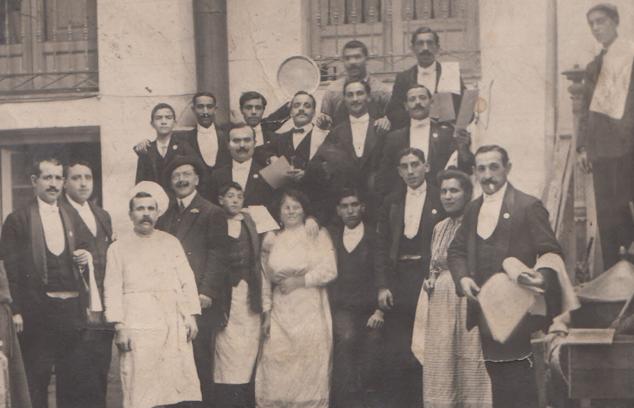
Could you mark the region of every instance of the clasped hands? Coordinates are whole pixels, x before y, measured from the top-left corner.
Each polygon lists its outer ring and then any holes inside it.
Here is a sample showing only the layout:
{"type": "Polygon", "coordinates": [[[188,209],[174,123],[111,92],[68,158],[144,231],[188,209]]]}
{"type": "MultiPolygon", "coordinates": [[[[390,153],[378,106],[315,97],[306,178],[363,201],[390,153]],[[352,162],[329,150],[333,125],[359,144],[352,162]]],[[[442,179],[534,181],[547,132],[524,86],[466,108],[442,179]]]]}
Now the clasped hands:
{"type": "Polygon", "coordinates": [[[299,270],[300,276],[295,270],[279,271],[273,279],[273,283],[275,283],[280,289],[283,294],[288,294],[299,288],[305,287],[304,269],[299,270]]]}

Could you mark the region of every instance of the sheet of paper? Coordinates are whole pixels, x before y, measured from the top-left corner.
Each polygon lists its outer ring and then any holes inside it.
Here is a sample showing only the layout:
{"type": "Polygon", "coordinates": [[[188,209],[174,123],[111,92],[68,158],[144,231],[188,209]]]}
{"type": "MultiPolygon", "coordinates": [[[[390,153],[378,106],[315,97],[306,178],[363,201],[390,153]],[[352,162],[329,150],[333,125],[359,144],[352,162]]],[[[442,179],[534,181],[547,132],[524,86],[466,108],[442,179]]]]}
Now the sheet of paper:
{"type": "Polygon", "coordinates": [[[444,92],[456,94],[461,94],[460,67],[459,62],[442,62],[442,70],[441,77],[438,84],[437,89],[438,93],[444,92]]]}
{"type": "Polygon", "coordinates": [[[249,206],[248,209],[249,214],[255,223],[258,234],[279,229],[279,225],[273,217],[265,206],[249,206]]]}
{"type": "Polygon", "coordinates": [[[479,91],[476,89],[467,89],[463,94],[459,111],[456,121],[456,127],[465,129],[469,124],[473,116],[475,106],[478,100],[479,95],[479,91]]]}
{"type": "Polygon", "coordinates": [[[453,98],[452,94],[447,92],[441,93],[440,92],[435,94],[432,98],[432,103],[430,109],[430,117],[436,119],[440,122],[444,122],[453,121],[456,117],[455,111],[453,103],[453,98]]]}
{"type": "Polygon", "coordinates": [[[264,179],[273,189],[277,189],[285,184],[287,180],[287,172],[291,167],[286,158],[283,156],[272,162],[269,166],[268,166],[260,170],[260,174],[264,179]]]}
{"type": "Polygon", "coordinates": [[[507,340],[524,317],[536,302],[536,295],[530,291],[513,282],[505,273],[498,273],[491,277],[482,287],[478,297],[480,306],[493,338],[498,342],[503,343],[507,340]]]}

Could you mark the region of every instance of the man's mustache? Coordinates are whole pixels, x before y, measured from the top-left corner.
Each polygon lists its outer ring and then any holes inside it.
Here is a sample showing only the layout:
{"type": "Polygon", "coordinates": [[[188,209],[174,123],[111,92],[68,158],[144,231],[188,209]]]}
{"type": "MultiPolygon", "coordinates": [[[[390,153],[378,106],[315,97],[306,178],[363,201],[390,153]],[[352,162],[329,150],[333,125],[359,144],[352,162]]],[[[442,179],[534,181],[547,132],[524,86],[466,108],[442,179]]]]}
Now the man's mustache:
{"type": "Polygon", "coordinates": [[[237,149],[237,152],[244,152],[244,153],[248,152],[248,149],[244,147],[241,147],[237,149]]]}
{"type": "Polygon", "coordinates": [[[152,223],[152,218],[148,216],[143,216],[141,220],[141,222],[148,222],[152,223]]]}
{"type": "Polygon", "coordinates": [[[482,180],[481,184],[497,184],[497,183],[494,179],[488,178],[483,180],[482,180]]]}
{"type": "Polygon", "coordinates": [[[176,183],[176,187],[187,187],[191,184],[187,181],[180,181],[176,183]]]}
{"type": "Polygon", "coordinates": [[[55,187],[52,186],[46,189],[47,192],[59,192],[59,189],[55,187]]]}

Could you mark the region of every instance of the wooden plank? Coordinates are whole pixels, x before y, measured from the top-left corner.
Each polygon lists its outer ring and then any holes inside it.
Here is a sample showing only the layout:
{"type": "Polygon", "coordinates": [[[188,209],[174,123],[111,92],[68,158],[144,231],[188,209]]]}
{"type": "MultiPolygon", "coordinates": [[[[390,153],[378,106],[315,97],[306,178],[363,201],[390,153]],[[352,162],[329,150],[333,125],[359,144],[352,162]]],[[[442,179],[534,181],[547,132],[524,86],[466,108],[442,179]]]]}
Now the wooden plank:
{"type": "Polygon", "coordinates": [[[594,238],[594,244],[588,260],[590,274],[589,278],[592,279],[600,274],[604,271],[603,266],[603,260],[601,246],[601,238],[599,232],[597,221],[596,204],[594,191],[593,174],[584,174],[584,180],[586,212],[586,238],[588,243],[591,238],[594,238]]]}
{"type": "Polygon", "coordinates": [[[559,137],[557,140],[553,159],[554,165],[547,190],[544,198],[545,206],[548,211],[550,224],[556,234],[558,234],[558,229],[560,218],[560,210],[562,208],[562,202],[567,195],[567,190],[565,184],[566,176],[566,172],[570,167],[570,158],[572,146],[572,141],[570,137],[565,138],[559,137]]]}

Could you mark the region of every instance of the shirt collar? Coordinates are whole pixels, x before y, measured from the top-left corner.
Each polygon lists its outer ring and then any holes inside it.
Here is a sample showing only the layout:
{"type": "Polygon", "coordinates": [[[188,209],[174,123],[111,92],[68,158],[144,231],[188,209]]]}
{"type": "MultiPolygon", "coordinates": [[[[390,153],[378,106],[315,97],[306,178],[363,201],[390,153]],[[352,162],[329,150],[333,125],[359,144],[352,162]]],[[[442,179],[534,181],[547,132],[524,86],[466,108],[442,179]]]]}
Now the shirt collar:
{"type": "Polygon", "coordinates": [[[407,189],[407,194],[409,195],[420,196],[426,192],[426,182],[424,181],[420,186],[414,189],[408,186],[407,189]]]}
{"type": "Polygon", "coordinates": [[[418,69],[418,73],[423,74],[431,74],[436,72],[436,64],[435,62],[430,65],[431,66],[425,67],[423,67],[419,65],[417,65],[418,69]]]}
{"type": "Polygon", "coordinates": [[[364,231],[364,225],[362,220],[356,227],[352,228],[346,227],[348,226],[344,226],[344,235],[353,234],[362,234],[364,231]]]}
{"type": "Polygon", "coordinates": [[[508,180],[498,191],[494,193],[489,195],[490,194],[483,193],[483,198],[484,202],[497,202],[502,201],[505,195],[506,190],[508,186],[508,180]]]}
{"type": "Polygon", "coordinates": [[[183,203],[183,207],[185,208],[189,207],[189,206],[193,200],[197,192],[195,189],[194,191],[187,196],[182,198],[177,199],[179,200],[183,203]]]}
{"type": "Polygon", "coordinates": [[[37,198],[38,206],[39,209],[45,211],[53,212],[57,212],[58,210],[57,202],[53,203],[54,204],[49,204],[44,201],[38,196],[37,198]]]}
{"type": "Polygon", "coordinates": [[[431,122],[429,117],[428,117],[424,119],[415,119],[411,118],[410,121],[410,128],[416,128],[429,127],[431,122]]]}
{"type": "Polygon", "coordinates": [[[306,125],[301,127],[294,126],[293,128],[296,129],[302,129],[304,130],[303,135],[307,135],[313,129],[313,125],[314,124],[310,123],[306,125]]]}
{"type": "Polygon", "coordinates": [[[241,163],[235,160],[232,160],[232,169],[235,170],[250,170],[252,162],[252,158],[251,158],[241,163]]]}
{"type": "Polygon", "coordinates": [[[87,202],[82,203],[84,204],[79,203],[74,200],[67,194],[65,194],[68,202],[76,209],[79,211],[86,210],[84,209],[89,208],[89,206],[87,202]]]}
{"type": "Polygon", "coordinates": [[[213,122],[209,128],[206,128],[204,127],[199,124],[197,124],[197,133],[200,134],[204,134],[209,135],[214,134],[216,133],[215,124],[213,122]]]}
{"type": "Polygon", "coordinates": [[[370,118],[368,113],[365,114],[359,117],[356,117],[352,115],[349,115],[350,124],[351,123],[361,123],[366,124],[364,123],[369,123],[370,118]]]}

